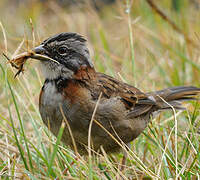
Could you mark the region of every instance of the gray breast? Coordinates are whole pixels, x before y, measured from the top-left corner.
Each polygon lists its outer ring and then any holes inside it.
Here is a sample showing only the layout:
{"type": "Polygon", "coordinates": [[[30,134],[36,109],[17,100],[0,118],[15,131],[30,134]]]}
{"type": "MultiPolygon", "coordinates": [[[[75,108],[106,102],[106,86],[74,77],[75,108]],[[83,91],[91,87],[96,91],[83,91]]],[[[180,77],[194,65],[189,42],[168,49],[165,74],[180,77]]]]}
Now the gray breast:
{"type": "Polygon", "coordinates": [[[43,87],[43,92],[41,96],[39,109],[43,121],[48,128],[52,131],[54,135],[57,135],[58,132],[63,118],[60,112],[60,106],[62,107],[63,100],[64,100],[62,95],[58,92],[54,81],[50,81],[46,83],[45,83],[43,87]]]}
{"type": "Polygon", "coordinates": [[[50,81],[50,82],[44,84],[43,91],[42,100],[41,104],[42,102],[42,105],[47,106],[51,106],[49,107],[55,108],[58,104],[59,103],[63,101],[63,97],[61,95],[57,90],[56,85],[55,87],[55,83],[54,81],[50,81]]]}
{"type": "MultiPolygon", "coordinates": [[[[81,140],[85,141],[87,134],[87,132],[90,120],[91,119],[94,107],[90,107],[86,106],[82,106],[83,101],[82,100],[72,104],[63,96],[62,91],[59,91],[56,86],[55,81],[49,81],[44,84],[43,88],[43,92],[40,98],[40,106],[39,108],[42,119],[44,123],[51,131],[56,137],[58,133],[62,122],[64,118],[61,112],[61,107],[62,109],[66,119],[70,125],[71,130],[72,129],[74,137],[78,137],[79,140],[81,140]]],[[[64,140],[63,141],[67,144],[71,144],[71,139],[66,126],[63,136],[64,140]]]]}

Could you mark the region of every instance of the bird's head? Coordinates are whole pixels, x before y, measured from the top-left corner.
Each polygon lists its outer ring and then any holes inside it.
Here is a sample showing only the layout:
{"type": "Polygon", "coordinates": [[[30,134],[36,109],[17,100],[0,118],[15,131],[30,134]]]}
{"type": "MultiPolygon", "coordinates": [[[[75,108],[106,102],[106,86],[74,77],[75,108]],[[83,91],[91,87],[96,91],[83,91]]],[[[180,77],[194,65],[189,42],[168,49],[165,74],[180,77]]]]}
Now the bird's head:
{"type": "Polygon", "coordinates": [[[86,40],[80,35],[76,33],[60,33],[45,40],[38,46],[33,49],[33,51],[35,54],[32,58],[38,59],[41,61],[41,67],[44,74],[45,78],[50,79],[56,79],[60,77],[63,77],[69,79],[73,77],[80,69],[84,68],[88,68],[93,69],[93,65],[89,54],[89,51],[86,45],[86,40]],[[38,56],[36,55],[41,55],[52,59],[55,61],[47,61],[41,57],[39,56],[39,59],[38,56]]]}

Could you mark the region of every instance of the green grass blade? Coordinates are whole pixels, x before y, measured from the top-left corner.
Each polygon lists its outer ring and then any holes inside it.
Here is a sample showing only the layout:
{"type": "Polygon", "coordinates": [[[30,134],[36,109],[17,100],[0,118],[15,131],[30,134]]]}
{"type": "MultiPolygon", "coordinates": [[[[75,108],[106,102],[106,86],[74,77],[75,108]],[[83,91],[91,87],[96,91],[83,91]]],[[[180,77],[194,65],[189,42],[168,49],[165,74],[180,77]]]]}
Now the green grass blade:
{"type": "Polygon", "coordinates": [[[8,105],[9,117],[10,115],[11,124],[15,139],[18,149],[20,153],[20,155],[24,164],[24,165],[27,171],[28,170],[29,170],[26,159],[25,159],[23,150],[22,149],[19,143],[19,141],[17,137],[17,133],[16,133],[14,124],[11,111],[9,106],[8,105]]]}
{"type": "Polygon", "coordinates": [[[15,110],[16,110],[19,121],[22,134],[22,135],[24,139],[25,145],[27,152],[29,160],[30,167],[33,172],[33,169],[32,160],[31,156],[27,142],[27,141],[23,125],[21,117],[19,111],[18,107],[13,91],[9,82],[8,80],[7,82],[8,86],[10,90],[13,101],[15,106],[15,110]]]}
{"type": "Polygon", "coordinates": [[[49,162],[48,170],[49,174],[55,176],[55,175],[52,168],[53,167],[53,163],[56,156],[57,150],[58,152],[58,147],[60,143],[63,132],[65,128],[65,124],[63,121],[62,123],[59,131],[56,142],[53,148],[53,152],[51,158],[49,162]]]}

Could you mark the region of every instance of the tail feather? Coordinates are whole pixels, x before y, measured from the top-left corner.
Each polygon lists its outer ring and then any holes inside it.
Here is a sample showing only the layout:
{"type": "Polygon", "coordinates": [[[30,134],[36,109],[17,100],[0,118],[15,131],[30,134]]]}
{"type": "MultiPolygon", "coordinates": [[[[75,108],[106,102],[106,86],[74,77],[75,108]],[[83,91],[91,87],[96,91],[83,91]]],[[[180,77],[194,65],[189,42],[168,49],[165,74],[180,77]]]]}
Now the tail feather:
{"type": "Polygon", "coordinates": [[[197,97],[196,97],[200,92],[200,88],[199,88],[192,86],[178,86],[180,87],[175,87],[169,88],[159,91],[149,93],[149,94],[151,97],[152,95],[155,100],[155,105],[161,109],[168,109],[172,106],[177,109],[183,109],[182,103],[181,103],[182,101],[197,100],[197,97]]]}
{"type": "Polygon", "coordinates": [[[150,113],[148,112],[152,113],[156,111],[160,111],[164,110],[171,109],[171,107],[181,110],[185,109],[182,105],[182,101],[194,100],[198,100],[197,97],[198,94],[200,94],[200,88],[199,88],[192,86],[178,86],[180,87],[176,87],[168,88],[163,90],[152,92],[147,93],[148,98],[140,99],[137,102],[133,110],[128,113],[128,116],[133,117],[137,117],[143,114],[150,113]]]}

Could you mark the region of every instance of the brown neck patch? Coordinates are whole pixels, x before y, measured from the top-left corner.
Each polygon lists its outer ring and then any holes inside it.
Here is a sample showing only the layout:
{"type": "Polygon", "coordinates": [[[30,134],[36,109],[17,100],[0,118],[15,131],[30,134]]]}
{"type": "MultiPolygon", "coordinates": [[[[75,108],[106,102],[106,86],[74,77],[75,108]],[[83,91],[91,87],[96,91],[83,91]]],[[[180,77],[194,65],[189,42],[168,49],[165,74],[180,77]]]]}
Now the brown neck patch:
{"type": "Polygon", "coordinates": [[[74,78],[78,80],[90,80],[88,79],[92,80],[96,78],[96,73],[94,68],[89,67],[81,66],[79,70],[74,74],[74,78]]]}

